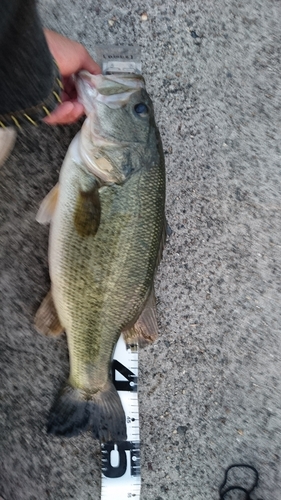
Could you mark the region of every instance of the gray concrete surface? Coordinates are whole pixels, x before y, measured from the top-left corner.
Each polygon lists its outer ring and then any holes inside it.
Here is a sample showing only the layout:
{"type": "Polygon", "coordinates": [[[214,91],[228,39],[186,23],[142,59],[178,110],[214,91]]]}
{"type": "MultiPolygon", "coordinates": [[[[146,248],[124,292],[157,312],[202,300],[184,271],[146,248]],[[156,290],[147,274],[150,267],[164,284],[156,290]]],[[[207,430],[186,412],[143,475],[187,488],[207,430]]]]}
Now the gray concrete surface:
{"type": "MultiPolygon", "coordinates": [[[[281,430],[280,252],[281,248],[280,157],[280,99],[280,29],[281,3],[275,0],[221,1],[200,0],[180,1],[159,0],[139,2],[126,0],[95,2],[91,0],[64,1],[40,0],[40,12],[45,25],[84,43],[93,55],[96,44],[138,42],[142,49],[144,74],[153,100],[164,145],[167,169],[167,216],[173,232],[167,245],[156,283],[161,333],[158,342],[140,353],[140,385],[142,500],[216,500],[225,467],[236,461],[254,464],[260,472],[260,486],[252,499],[281,500],[281,430]],[[146,11],[147,22],[140,18],[146,11]]],[[[45,423],[50,406],[69,368],[65,338],[54,340],[43,338],[33,330],[33,316],[48,287],[47,251],[48,229],[37,225],[35,215],[41,200],[57,180],[59,169],[70,140],[79,128],[78,124],[70,127],[42,128],[20,135],[12,156],[0,171],[1,249],[1,448],[0,495],[6,500],[87,500],[99,498],[100,484],[99,445],[88,435],[69,440],[46,436],[45,423]]]]}

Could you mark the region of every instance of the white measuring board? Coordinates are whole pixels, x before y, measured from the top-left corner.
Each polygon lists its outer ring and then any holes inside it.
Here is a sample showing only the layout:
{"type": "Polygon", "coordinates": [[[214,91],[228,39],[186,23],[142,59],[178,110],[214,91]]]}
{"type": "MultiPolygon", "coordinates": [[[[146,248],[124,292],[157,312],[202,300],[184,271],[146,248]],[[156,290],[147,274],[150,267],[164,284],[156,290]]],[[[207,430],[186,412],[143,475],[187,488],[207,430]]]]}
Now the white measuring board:
{"type": "Polygon", "coordinates": [[[134,344],[128,350],[122,334],[117,343],[113,357],[112,364],[112,374],[113,382],[118,392],[123,406],[126,418],[127,434],[127,441],[105,443],[101,445],[102,459],[102,475],[101,500],[139,500],[141,487],[140,464],[139,416],[137,386],[138,380],[138,347],[134,344]]]}

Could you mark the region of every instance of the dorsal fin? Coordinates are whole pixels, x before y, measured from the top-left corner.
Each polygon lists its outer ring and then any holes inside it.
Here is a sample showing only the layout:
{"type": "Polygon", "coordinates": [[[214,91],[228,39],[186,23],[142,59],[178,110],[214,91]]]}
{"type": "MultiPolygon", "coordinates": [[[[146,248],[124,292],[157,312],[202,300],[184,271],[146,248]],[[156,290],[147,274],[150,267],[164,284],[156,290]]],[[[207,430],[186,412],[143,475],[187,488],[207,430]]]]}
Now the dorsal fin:
{"type": "Polygon", "coordinates": [[[136,340],[141,348],[148,344],[153,342],[157,339],[158,335],[158,326],[157,321],[156,302],[154,288],[153,286],[149,296],[143,310],[138,319],[133,326],[129,328],[123,332],[124,338],[127,344],[133,343],[136,340]]]}

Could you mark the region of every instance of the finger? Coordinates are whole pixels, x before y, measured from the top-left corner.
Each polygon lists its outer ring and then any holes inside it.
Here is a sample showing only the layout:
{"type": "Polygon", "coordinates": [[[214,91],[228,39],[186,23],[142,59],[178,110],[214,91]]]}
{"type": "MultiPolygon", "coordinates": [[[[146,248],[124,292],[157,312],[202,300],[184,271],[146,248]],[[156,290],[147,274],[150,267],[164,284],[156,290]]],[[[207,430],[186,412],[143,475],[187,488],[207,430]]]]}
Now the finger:
{"type": "Polygon", "coordinates": [[[80,66],[79,70],[81,70],[83,69],[88,71],[93,74],[101,74],[101,72],[102,72],[100,67],[92,58],[88,52],[84,47],[82,47],[84,50],[84,58],[83,62],[80,66]]]}
{"type": "Polygon", "coordinates": [[[73,102],[67,101],[59,105],[48,117],[44,118],[44,122],[50,125],[58,125],[69,124],[73,123],[79,119],[84,113],[84,108],[82,104],[78,102],[73,102]]]}
{"type": "Polygon", "coordinates": [[[72,99],[70,97],[69,93],[64,90],[64,91],[61,92],[60,97],[60,98],[62,102],[71,101],[72,99]]]}
{"type": "Polygon", "coordinates": [[[63,78],[64,93],[68,96],[68,99],[63,99],[65,98],[61,97],[62,101],[67,100],[68,100],[72,101],[77,100],[77,92],[74,80],[72,76],[71,77],[65,78],[63,78]]]}
{"type": "Polygon", "coordinates": [[[67,77],[83,69],[85,69],[95,74],[101,73],[101,69],[97,63],[92,58],[83,45],[75,41],[69,39],[55,32],[45,29],[44,31],[49,48],[53,56],[57,62],[62,76],[67,77]]]}

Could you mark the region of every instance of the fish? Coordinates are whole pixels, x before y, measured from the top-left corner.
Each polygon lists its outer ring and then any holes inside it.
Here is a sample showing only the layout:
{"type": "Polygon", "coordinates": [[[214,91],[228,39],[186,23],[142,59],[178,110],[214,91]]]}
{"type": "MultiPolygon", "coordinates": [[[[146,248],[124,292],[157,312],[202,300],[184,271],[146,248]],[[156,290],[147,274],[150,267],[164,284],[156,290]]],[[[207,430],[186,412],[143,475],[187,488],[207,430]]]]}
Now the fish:
{"type": "Polygon", "coordinates": [[[50,225],[48,258],[51,288],[38,310],[35,319],[35,328],[46,335],[58,335],[64,331],[67,338],[70,368],[69,377],[51,408],[47,429],[50,434],[68,437],[76,436],[85,431],[90,431],[93,437],[101,442],[126,440],[126,427],[125,416],[121,401],[111,378],[111,361],[114,348],[121,333],[128,345],[138,342],[141,347],[157,339],[157,323],[154,279],[166,239],[165,196],[165,167],[163,150],[159,131],[156,125],[152,102],[146,90],[144,78],[140,75],[94,75],[82,70],[76,81],[78,97],[85,107],[86,117],[81,129],[71,142],[61,169],[58,183],[43,200],[37,215],[38,222],[50,225]]]}

